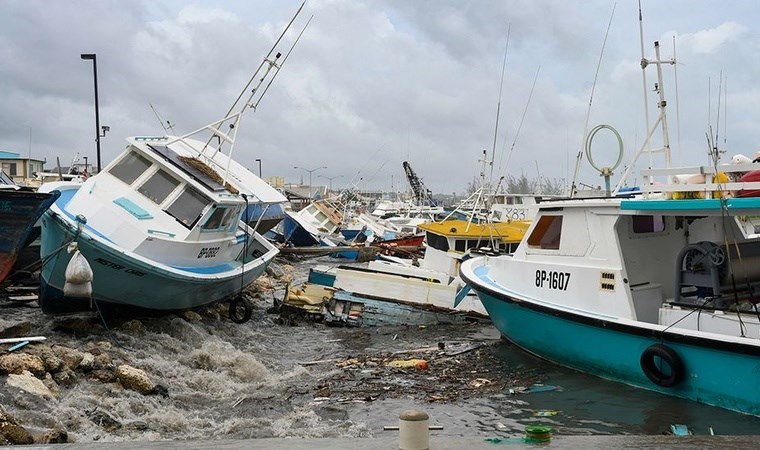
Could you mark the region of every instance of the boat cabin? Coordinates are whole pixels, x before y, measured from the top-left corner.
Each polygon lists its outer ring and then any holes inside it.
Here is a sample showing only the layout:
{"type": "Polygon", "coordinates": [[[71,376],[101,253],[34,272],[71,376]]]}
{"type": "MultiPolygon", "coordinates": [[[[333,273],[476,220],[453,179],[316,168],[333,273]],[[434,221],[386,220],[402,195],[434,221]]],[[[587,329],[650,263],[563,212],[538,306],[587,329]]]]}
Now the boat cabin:
{"type": "MultiPolygon", "coordinates": [[[[513,282],[504,284],[522,295],[544,298],[548,302],[568,308],[654,324],[670,325],[682,321],[700,321],[698,315],[688,314],[696,307],[714,313],[723,314],[743,308],[755,318],[744,322],[747,327],[758,328],[756,305],[760,300],[760,221],[757,216],[743,215],[741,208],[760,207],[759,198],[726,200],[718,199],[692,200],[603,199],[551,202],[544,204],[513,257],[518,263],[499,269],[513,282]]],[[[721,325],[714,322],[695,324],[693,329],[715,327],[714,331],[724,331],[721,325]]],[[[730,330],[735,334],[740,327],[730,330]]]]}
{"type": "Polygon", "coordinates": [[[469,223],[465,220],[448,220],[441,222],[432,222],[419,225],[419,228],[425,232],[425,238],[426,248],[422,266],[429,269],[452,274],[458,274],[458,265],[472,252],[485,251],[493,253],[509,254],[516,250],[523,235],[528,226],[528,222],[503,222],[469,223]]]}
{"type": "MultiPolygon", "coordinates": [[[[88,179],[78,191],[71,190],[70,206],[84,215],[90,228],[106,236],[120,247],[149,258],[160,257],[178,266],[195,265],[206,260],[210,264],[217,260],[234,260],[242,256],[246,232],[239,221],[249,201],[228,184],[223,187],[221,177],[213,170],[198,159],[178,153],[173,146],[166,145],[167,138],[131,138],[128,148],[98,176],[88,179]]],[[[267,251],[252,239],[247,254],[250,259],[267,251]]]]}

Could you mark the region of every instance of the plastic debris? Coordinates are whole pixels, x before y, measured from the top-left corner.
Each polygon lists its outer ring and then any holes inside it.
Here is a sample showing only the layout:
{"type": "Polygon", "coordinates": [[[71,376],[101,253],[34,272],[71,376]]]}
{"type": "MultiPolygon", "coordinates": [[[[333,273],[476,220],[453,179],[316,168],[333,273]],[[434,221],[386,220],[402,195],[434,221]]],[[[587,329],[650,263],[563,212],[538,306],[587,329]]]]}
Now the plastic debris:
{"type": "Polygon", "coordinates": [[[482,343],[474,343],[476,344],[461,345],[453,347],[451,345],[449,348],[444,354],[447,356],[454,356],[469,352],[479,348],[485,344],[482,343]]]}
{"type": "Polygon", "coordinates": [[[68,297],[91,297],[92,291],[93,272],[86,258],[77,249],[66,267],[65,274],[64,295],[68,297]]]}
{"type": "Polygon", "coordinates": [[[28,340],[26,340],[14,345],[8,349],[8,352],[12,352],[21,348],[29,344],[31,342],[28,340]]]}
{"type": "Polygon", "coordinates": [[[547,442],[551,440],[551,433],[552,429],[548,426],[538,425],[530,425],[525,428],[527,442],[547,442]]]}
{"type": "Polygon", "coordinates": [[[535,384],[532,385],[525,389],[524,393],[531,393],[544,392],[553,391],[558,389],[558,387],[553,385],[535,384]]]}
{"type": "Polygon", "coordinates": [[[693,435],[692,434],[687,425],[679,424],[672,424],[670,427],[671,431],[674,435],[681,436],[693,435]]]}
{"type": "Polygon", "coordinates": [[[406,360],[393,360],[387,363],[387,366],[395,368],[401,368],[399,369],[410,368],[416,368],[418,364],[423,363],[427,364],[427,361],[420,359],[410,359],[406,360]]]}
{"type": "Polygon", "coordinates": [[[560,412],[559,411],[553,410],[541,410],[534,412],[533,416],[536,417],[551,417],[556,415],[560,412]]]}
{"type": "Polygon", "coordinates": [[[489,385],[493,383],[492,381],[484,378],[477,378],[472,380],[469,384],[470,387],[477,388],[487,385],[489,385]]]}
{"type": "Polygon", "coordinates": [[[493,444],[498,444],[502,445],[509,444],[524,444],[528,441],[524,438],[513,437],[511,438],[504,438],[495,437],[489,438],[484,439],[485,442],[493,444]]]}

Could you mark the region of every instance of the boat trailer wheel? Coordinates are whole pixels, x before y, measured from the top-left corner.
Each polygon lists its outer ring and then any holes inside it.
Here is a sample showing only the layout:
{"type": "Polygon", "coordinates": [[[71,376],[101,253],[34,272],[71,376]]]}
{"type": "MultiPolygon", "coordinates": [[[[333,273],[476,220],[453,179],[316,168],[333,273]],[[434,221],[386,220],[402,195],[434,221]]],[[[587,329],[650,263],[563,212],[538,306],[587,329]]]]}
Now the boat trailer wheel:
{"type": "Polygon", "coordinates": [[[230,301],[229,312],[230,319],[234,322],[240,324],[245,323],[250,320],[252,313],[252,306],[250,302],[240,294],[239,294],[230,301]]]}

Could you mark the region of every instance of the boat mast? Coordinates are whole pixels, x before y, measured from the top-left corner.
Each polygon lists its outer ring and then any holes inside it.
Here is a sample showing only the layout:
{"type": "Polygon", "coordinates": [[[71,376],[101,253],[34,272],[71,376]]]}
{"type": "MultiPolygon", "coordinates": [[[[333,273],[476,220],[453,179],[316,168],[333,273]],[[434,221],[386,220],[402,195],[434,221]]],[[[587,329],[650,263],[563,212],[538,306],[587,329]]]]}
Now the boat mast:
{"type": "Polygon", "coordinates": [[[278,51],[272,59],[272,55],[280,42],[304,7],[305,1],[298,9],[261,63],[226,114],[223,118],[180,137],[170,140],[167,145],[180,141],[188,147],[203,157],[205,162],[216,167],[217,172],[224,171],[222,185],[226,184],[238,129],[243,114],[248,108],[255,109],[272,83],[277,74],[287,60],[292,51],[297,44],[314,16],[309,19],[281,61],[282,53],[278,51]],[[186,139],[203,132],[212,132],[202,149],[197,149],[186,141],[186,139]],[[230,144],[226,167],[222,167],[214,158],[216,154],[222,151],[223,143],[230,144]],[[258,82],[241,105],[241,101],[253,82],[258,77],[258,82]],[[211,143],[215,137],[219,143],[212,147],[211,143]],[[222,131],[222,125],[227,124],[229,131],[222,131]],[[260,88],[268,79],[268,83],[261,91],[260,88]],[[274,70],[274,74],[269,78],[270,73],[274,70]],[[237,112],[233,112],[236,108],[240,108],[237,112]]]}
{"type": "Polygon", "coordinates": [[[650,154],[650,161],[653,153],[664,153],[666,168],[671,168],[671,163],[670,146],[667,122],[665,92],[662,74],[662,64],[675,65],[676,63],[675,59],[662,60],[660,56],[660,49],[659,42],[655,41],[654,45],[655,49],[655,60],[648,60],[643,57],[641,63],[643,70],[650,65],[655,65],[657,68],[657,73],[658,81],[655,85],[655,90],[658,94],[658,102],[659,114],[658,118],[649,130],[644,141],[632,160],[627,166],[620,180],[613,191],[613,195],[616,195],[623,186],[627,178],[641,154],[645,151],[650,154]],[[653,149],[649,147],[652,138],[658,127],[662,127],[662,137],[663,143],[661,147],[653,149]]]}
{"type": "Polygon", "coordinates": [[[576,158],[576,164],[569,194],[569,198],[574,198],[577,190],[577,186],[576,184],[583,155],[583,143],[587,141],[588,127],[595,89],[598,80],[598,76],[602,61],[606,44],[614,15],[616,3],[614,3],[607,29],[606,30],[597,65],[590,95],[588,107],[584,127],[581,146],[576,158]]]}

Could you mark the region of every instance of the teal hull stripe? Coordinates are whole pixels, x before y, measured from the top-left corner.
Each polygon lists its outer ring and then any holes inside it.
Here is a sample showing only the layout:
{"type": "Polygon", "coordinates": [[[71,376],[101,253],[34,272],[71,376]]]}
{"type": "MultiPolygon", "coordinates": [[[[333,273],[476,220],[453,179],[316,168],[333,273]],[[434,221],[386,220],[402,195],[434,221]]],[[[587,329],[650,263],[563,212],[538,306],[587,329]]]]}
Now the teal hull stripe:
{"type": "Polygon", "coordinates": [[[725,205],[728,210],[739,210],[760,208],[760,197],[751,197],[746,198],[716,199],[694,199],[672,200],[622,200],[619,207],[623,210],[656,211],[682,211],[705,210],[719,210],[725,205]]]}
{"type": "Polygon", "coordinates": [[[488,276],[488,267],[480,266],[474,269],[478,277],[477,281],[470,280],[465,274],[460,274],[464,281],[480,294],[484,292],[503,302],[519,304],[521,308],[531,309],[540,313],[552,315],[585,325],[589,325],[605,329],[632,334],[661,341],[676,342],[685,344],[711,348],[712,349],[756,356],[760,356],[760,346],[733,342],[729,342],[686,335],[671,331],[663,331],[631,325],[601,318],[583,315],[553,308],[530,302],[519,301],[495,289],[501,287],[488,276]]]}
{"type": "Polygon", "coordinates": [[[530,304],[493,291],[483,284],[483,280],[466,280],[478,294],[494,324],[505,337],[527,351],[553,362],[578,370],[638,387],[750,414],[760,415],[760,391],[757,387],[757,371],[760,366],[757,355],[697,345],[673,339],[672,333],[633,333],[631,329],[639,327],[610,327],[614,322],[595,323],[591,321],[581,322],[571,315],[557,314],[556,310],[541,311],[530,304]],[[655,343],[664,343],[673,349],[683,361],[686,371],[684,379],[674,387],[666,388],[652,383],[640,368],[640,358],[644,350],[655,343]]]}
{"type": "Polygon", "coordinates": [[[220,265],[205,267],[192,267],[170,266],[175,269],[187,272],[201,274],[206,274],[223,273],[228,272],[236,268],[240,268],[240,266],[234,266],[230,264],[224,264],[220,265]]]}

